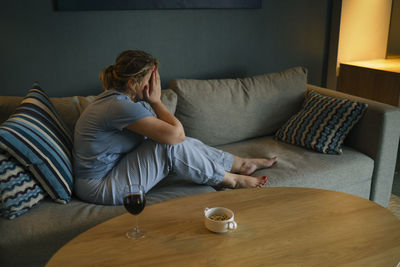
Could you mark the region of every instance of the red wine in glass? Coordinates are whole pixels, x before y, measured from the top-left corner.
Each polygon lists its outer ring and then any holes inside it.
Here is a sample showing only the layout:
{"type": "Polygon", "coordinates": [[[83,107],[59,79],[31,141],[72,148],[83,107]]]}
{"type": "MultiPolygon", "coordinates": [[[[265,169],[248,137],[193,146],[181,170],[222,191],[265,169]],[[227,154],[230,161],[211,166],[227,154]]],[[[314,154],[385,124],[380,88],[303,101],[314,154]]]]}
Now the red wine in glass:
{"type": "Polygon", "coordinates": [[[125,207],[128,212],[134,215],[137,215],[144,209],[146,202],[145,196],[140,194],[131,194],[124,197],[123,202],[125,207]]]}
{"type": "Polygon", "coordinates": [[[123,197],[123,202],[124,206],[128,212],[134,215],[136,220],[136,227],[125,234],[128,238],[136,240],[145,237],[145,232],[141,229],[138,228],[138,214],[142,212],[145,206],[146,202],[145,192],[143,186],[136,184],[127,186],[124,190],[123,197]]]}

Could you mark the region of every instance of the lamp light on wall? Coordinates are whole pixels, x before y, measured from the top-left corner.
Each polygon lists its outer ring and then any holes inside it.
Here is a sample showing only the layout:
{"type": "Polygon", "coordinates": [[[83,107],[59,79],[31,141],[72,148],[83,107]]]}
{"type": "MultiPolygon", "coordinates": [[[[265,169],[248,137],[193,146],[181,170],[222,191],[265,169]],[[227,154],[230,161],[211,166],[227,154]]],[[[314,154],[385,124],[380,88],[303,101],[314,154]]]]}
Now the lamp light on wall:
{"type": "Polygon", "coordinates": [[[357,61],[375,59],[384,59],[386,56],[391,12],[392,0],[342,0],[342,9],[340,27],[337,62],[337,66],[342,62],[357,61]]]}

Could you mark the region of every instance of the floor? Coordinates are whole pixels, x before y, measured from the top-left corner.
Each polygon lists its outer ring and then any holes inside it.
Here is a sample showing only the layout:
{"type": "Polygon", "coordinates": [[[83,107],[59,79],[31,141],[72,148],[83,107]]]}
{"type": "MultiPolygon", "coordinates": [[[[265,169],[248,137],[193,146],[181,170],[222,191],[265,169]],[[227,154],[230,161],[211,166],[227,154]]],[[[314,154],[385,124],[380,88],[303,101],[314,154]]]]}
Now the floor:
{"type": "Polygon", "coordinates": [[[392,189],[392,193],[398,196],[400,196],[400,145],[399,147],[396,166],[394,177],[394,180],[392,189]]]}
{"type": "Polygon", "coordinates": [[[394,180],[392,188],[392,194],[390,199],[389,206],[387,207],[394,215],[400,219],[400,149],[399,147],[399,152],[397,158],[397,162],[394,176],[394,180]]]}
{"type": "Polygon", "coordinates": [[[395,173],[394,178],[393,186],[392,189],[392,193],[400,197],[400,177],[398,169],[395,173]]]}

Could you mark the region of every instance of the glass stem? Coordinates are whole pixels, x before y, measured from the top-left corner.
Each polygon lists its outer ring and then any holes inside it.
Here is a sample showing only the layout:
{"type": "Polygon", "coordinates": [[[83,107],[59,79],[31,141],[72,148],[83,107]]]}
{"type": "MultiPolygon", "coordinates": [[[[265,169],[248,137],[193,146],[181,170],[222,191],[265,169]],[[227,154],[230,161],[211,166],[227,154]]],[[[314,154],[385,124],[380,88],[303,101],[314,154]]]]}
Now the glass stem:
{"type": "Polygon", "coordinates": [[[139,229],[138,226],[138,217],[139,216],[135,215],[135,218],[136,226],[135,228],[136,230],[137,233],[139,229]]]}

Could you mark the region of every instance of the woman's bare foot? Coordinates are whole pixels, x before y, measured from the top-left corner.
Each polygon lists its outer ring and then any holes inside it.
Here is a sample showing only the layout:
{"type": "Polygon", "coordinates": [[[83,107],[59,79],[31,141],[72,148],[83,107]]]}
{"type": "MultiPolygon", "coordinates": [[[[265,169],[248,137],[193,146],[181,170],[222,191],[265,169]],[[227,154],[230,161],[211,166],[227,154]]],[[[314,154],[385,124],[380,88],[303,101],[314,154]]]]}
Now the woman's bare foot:
{"type": "Polygon", "coordinates": [[[256,170],[264,168],[268,168],[275,164],[278,160],[276,156],[272,158],[245,158],[235,157],[234,163],[232,168],[232,172],[233,172],[248,176],[255,172],[256,170]]]}
{"type": "Polygon", "coordinates": [[[267,177],[265,176],[261,176],[255,177],[237,174],[229,173],[227,171],[223,180],[219,185],[220,186],[234,189],[243,188],[259,188],[264,186],[268,181],[267,177]]]}

